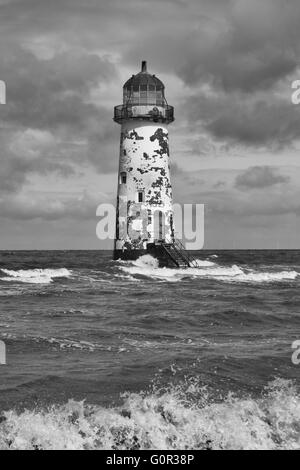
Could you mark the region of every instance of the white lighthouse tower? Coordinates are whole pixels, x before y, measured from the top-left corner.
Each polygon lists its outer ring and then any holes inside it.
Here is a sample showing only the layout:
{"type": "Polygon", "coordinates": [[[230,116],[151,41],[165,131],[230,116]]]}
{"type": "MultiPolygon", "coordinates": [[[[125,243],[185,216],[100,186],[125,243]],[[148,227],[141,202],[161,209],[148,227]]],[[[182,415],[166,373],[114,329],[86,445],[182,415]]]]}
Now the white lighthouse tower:
{"type": "Polygon", "coordinates": [[[126,82],[123,88],[123,104],[115,107],[114,112],[114,121],[121,124],[121,135],[119,168],[116,231],[114,258],[133,260],[144,254],[149,253],[157,257],[162,265],[174,264],[179,265],[174,256],[175,247],[172,199],[172,188],[170,178],[170,166],[168,125],[174,121],[174,108],[168,105],[165,96],[165,85],[155,76],[147,72],[147,63],[143,60],[141,71],[126,82]]]}

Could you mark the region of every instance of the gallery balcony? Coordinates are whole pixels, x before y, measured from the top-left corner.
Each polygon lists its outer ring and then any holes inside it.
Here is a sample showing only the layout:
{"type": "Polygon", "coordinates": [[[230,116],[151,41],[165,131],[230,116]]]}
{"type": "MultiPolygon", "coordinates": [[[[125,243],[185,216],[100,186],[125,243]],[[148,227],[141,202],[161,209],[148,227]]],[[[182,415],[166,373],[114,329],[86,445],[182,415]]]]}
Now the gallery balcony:
{"type": "Polygon", "coordinates": [[[126,105],[119,105],[114,108],[114,121],[121,124],[125,121],[130,120],[144,120],[163,123],[170,123],[174,121],[174,107],[168,105],[160,106],[145,104],[146,105],[141,104],[137,105],[128,104],[126,105]]]}

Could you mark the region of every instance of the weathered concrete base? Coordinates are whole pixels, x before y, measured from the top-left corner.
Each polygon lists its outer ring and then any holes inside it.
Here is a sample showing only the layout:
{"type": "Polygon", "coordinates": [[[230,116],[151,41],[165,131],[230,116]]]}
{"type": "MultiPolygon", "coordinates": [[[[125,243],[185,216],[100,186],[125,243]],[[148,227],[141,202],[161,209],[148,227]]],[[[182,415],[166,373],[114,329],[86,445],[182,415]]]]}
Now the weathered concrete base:
{"type": "Polygon", "coordinates": [[[148,244],[147,249],[141,250],[115,250],[114,253],[114,260],[119,260],[119,259],[127,261],[135,261],[140,257],[147,254],[152,256],[157,259],[159,263],[159,267],[177,268],[177,267],[173,260],[168,256],[163,247],[156,244],[148,244]]]}
{"type": "Polygon", "coordinates": [[[126,249],[127,250],[114,250],[113,260],[114,259],[115,260],[134,261],[138,259],[139,257],[144,255],[149,254],[146,249],[142,250],[137,250],[139,249],[134,250],[130,250],[126,249]]]}

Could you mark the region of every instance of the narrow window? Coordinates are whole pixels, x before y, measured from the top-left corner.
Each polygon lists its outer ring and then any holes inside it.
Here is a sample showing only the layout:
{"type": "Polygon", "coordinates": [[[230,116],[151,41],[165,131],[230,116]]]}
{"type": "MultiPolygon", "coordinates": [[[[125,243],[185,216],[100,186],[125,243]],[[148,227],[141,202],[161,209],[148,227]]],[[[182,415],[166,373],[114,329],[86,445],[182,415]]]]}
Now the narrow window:
{"type": "Polygon", "coordinates": [[[140,203],[144,202],[144,194],[141,190],[139,193],[138,191],[138,202],[140,203]]]}
{"type": "Polygon", "coordinates": [[[127,182],[127,174],[126,172],[122,172],[121,175],[121,182],[122,184],[126,184],[127,182]]]}

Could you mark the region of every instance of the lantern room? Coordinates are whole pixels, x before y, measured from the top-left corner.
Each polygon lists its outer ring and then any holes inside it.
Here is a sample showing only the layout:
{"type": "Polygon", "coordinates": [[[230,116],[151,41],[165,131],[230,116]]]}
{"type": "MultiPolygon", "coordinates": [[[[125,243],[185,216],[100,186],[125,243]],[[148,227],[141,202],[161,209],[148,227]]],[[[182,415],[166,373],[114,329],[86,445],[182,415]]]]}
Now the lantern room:
{"type": "Polygon", "coordinates": [[[147,70],[147,62],[143,60],[141,70],[138,74],[132,76],[125,84],[123,88],[123,105],[116,106],[115,109],[114,120],[121,124],[124,120],[133,119],[143,119],[152,120],[156,122],[164,122],[169,123],[174,121],[174,108],[168,105],[165,96],[165,88],[163,83],[155,75],[151,75],[147,70]]]}

